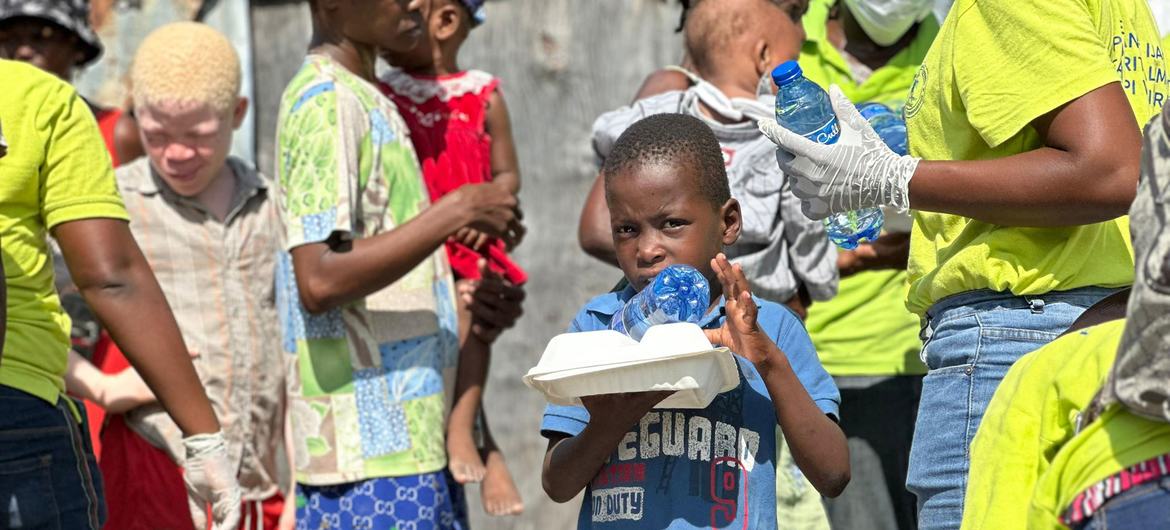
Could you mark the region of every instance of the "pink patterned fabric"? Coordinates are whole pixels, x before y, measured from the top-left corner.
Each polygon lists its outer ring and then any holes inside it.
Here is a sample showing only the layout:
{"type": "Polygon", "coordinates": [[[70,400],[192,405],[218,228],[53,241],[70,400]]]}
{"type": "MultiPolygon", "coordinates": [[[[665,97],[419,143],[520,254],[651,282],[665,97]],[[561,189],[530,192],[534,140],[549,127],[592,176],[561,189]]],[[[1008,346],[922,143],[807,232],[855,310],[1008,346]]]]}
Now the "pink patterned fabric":
{"type": "Polygon", "coordinates": [[[1079,524],[1092,516],[1110,499],[1142,484],[1158,480],[1170,474],[1170,454],[1165,454],[1139,463],[1121,471],[1087,488],[1075,497],[1073,501],[1062,517],[1062,522],[1069,526],[1079,524]]]}

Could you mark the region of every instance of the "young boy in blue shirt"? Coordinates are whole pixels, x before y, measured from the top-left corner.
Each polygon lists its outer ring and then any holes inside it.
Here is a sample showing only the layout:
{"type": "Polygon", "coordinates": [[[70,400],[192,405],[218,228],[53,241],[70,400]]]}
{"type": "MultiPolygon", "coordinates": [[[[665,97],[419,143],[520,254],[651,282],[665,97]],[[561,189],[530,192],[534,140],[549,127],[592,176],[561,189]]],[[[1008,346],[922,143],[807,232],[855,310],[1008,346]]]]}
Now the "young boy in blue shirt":
{"type": "Polygon", "coordinates": [[[591,299],[570,324],[570,332],[605,330],[614,314],[666,266],[685,263],[702,271],[711,284],[711,307],[701,324],[712,343],[724,345],[736,353],[741,385],[716,397],[705,410],[651,410],[670,394],[666,391],[582,397],[583,407],[549,405],[544,414],[541,433],[550,440],[543,467],[543,487],[552,500],[566,502],[586,490],[577,528],[776,528],[775,495],[775,427],[779,422],[798,465],[823,496],[838,496],[849,480],[848,452],[844,436],[836,422],[840,394],[818,360],[807,333],[795,315],[778,304],[753,297],[741,267],[729,263],[721,250],[737,240],[741,227],[740,206],[731,196],[719,144],[711,130],[696,118],[679,114],[658,114],[634,123],[616,142],[602,169],[617,259],[631,287],[591,299]]]}

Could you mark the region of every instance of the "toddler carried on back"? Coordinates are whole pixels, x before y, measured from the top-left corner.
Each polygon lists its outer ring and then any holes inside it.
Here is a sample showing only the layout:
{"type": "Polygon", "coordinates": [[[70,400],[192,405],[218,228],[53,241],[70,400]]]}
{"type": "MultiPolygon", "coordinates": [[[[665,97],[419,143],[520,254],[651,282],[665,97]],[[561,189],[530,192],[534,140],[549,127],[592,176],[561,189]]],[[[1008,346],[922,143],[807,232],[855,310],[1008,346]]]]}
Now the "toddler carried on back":
{"type": "MultiPolygon", "coordinates": [[[[593,127],[593,147],[600,166],[610,155],[615,141],[632,123],[652,114],[679,113],[696,117],[710,127],[719,142],[733,197],[740,201],[744,216],[741,240],[727,249],[728,258],[741,265],[754,292],[764,298],[787,305],[801,315],[813,300],[827,300],[837,292],[836,253],[825,234],[822,224],[804,217],[784,175],[776,169],[773,146],[755,127],[758,120],[773,120],[774,102],[769,74],[776,65],[797,57],[804,37],[798,22],[808,3],[799,0],[779,6],[766,0],[709,0],[690,8],[684,24],[685,47],[696,76],[690,89],[653,95],[599,117],[593,127]]],[[[600,175],[581,216],[580,241],[586,252],[612,264],[615,260],[600,175]]]]}

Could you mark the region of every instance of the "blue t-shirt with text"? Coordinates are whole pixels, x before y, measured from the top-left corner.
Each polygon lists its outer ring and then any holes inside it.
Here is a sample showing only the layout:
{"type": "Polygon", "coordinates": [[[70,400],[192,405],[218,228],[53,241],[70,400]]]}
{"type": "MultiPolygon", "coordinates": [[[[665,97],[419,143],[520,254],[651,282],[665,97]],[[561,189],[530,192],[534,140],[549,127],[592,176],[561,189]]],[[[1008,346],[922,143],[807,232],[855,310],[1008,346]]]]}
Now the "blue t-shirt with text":
{"type": "MultiPolygon", "coordinates": [[[[776,418],[770,395],[754,366],[744,358],[735,355],[741,382],[735,389],[721,394],[704,410],[653,409],[628,431],[612,455],[587,487],[578,522],[579,529],[776,528],[775,492],[776,418]]],[[[775,303],[758,299],[758,323],[786,354],[792,369],[818,407],[831,417],[837,417],[840,398],[834,382],[821,365],[804,326],[790,311],[775,303]]],[[[631,288],[592,299],[579,313],[569,327],[570,332],[603,330],[634,292],[631,288]]],[[[540,430],[547,437],[580,434],[590,419],[584,407],[547,405],[540,430]]],[[[702,320],[701,328],[718,328],[725,319],[723,301],[702,320]]]]}

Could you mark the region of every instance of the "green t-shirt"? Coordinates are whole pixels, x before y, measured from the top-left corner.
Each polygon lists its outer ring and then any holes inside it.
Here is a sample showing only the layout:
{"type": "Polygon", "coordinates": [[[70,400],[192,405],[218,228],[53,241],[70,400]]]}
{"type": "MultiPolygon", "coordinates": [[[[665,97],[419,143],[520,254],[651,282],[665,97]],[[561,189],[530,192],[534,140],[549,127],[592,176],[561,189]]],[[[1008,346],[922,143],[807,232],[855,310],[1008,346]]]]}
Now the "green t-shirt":
{"type": "MultiPolygon", "coordinates": [[[[1022,2],[1015,0],[957,0],[917,75],[905,108],[912,155],[928,160],[976,160],[1001,158],[1040,148],[1043,142],[1030,123],[1038,117],[1108,83],[1121,82],[1140,126],[1160,110],[1168,92],[1160,35],[1145,0],[1053,0],[1022,2]]],[[[943,297],[984,288],[1021,295],[1091,286],[1118,287],[1133,283],[1133,262],[1127,217],[1090,225],[1049,228],[1004,227],[953,215],[916,211],[908,270],[911,284],[907,306],[920,315],[943,297]]]]}
{"type": "MultiPolygon", "coordinates": [[[[927,371],[920,359],[919,318],[905,309],[906,271],[883,270],[859,273],[841,280],[837,297],[811,306],[806,324],[823,365],[830,374],[837,376],[919,374],[927,371]]],[[[878,69],[863,83],[856,83],[847,62],[827,38],[826,25],[833,0],[813,0],[803,20],[807,36],[799,60],[805,76],[825,88],[836,83],[854,103],[876,101],[900,110],[907,96],[915,74],[938,31],[938,24],[932,16],[920,22],[917,35],[907,48],[898,53],[883,67],[878,69]]]]}
{"type": "Polygon", "coordinates": [[[54,284],[53,264],[47,243],[48,232],[61,223],[92,218],[128,219],[115,183],[111,161],[91,110],[71,86],[27,63],[0,60],[0,79],[4,79],[0,97],[0,122],[9,145],[7,155],[0,159],[0,234],[7,295],[7,329],[0,372],[0,384],[16,388],[55,404],[64,390],[64,375],[70,343],[70,320],[62,309],[54,284]]]}
{"type": "Polygon", "coordinates": [[[962,529],[1025,528],[1030,499],[1040,477],[1050,469],[1055,453],[1074,436],[1077,414],[1086,407],[1101,386],[1115,359],[1125,323],[1123,319],[1104,323],[1061,337],[1018,360],[1011,368],[990,402],[971,447],[970,466],[962,529]]]}

